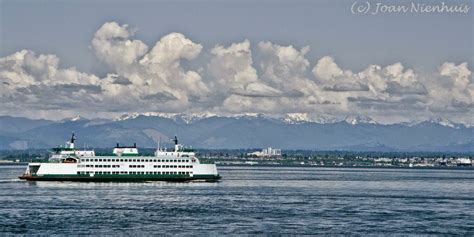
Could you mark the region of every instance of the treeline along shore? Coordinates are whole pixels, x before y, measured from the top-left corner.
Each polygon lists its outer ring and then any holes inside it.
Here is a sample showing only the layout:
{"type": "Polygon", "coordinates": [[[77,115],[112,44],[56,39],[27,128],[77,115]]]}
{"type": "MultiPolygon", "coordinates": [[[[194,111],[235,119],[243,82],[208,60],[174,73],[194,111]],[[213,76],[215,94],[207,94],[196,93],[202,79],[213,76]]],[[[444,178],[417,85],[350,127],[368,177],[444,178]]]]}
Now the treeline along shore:
{"type": "MultiPolygon", "coordinates": [[[[437,167],[441,168],[446,167],[454,168],[460,167],[467,168],[472,167],[474,160],[474,152],[459,153],[457,152],[389,152],[367,151],[326,151],[304,150],[282,150],[281,155],[260,157],[250,154],[260,149],[195,149],[195,151],[203,161],[213,162],[219,165],[280,166],[316,166],[339,167],[428,167],[437,167]]],[[[30,149],[26,150],[0,150],[0,165],[23,164],[36,161],[46,161],[50,153],[48,149],[30,149]]],[[[140,155],[151,156],[154,154],[155,148],[140,148],[140,155]]],[[[96,155],[110,155],[112,148],[96,148],[96,155]]]]}

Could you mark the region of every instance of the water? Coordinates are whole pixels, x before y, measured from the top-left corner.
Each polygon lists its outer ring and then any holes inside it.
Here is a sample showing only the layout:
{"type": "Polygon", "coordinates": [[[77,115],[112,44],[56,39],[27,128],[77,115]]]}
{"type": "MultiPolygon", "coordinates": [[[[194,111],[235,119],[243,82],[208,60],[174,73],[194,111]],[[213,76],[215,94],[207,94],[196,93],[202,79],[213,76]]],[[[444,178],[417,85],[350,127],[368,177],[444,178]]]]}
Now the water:
{"type": "Polygon", "coordinates": [[[139,183],[83,183],[61,182],[33,182],[19,181],[15,177],[23,172],[24,167],[0,166],[0,229],[1,233],[22,234],[180,234],[206,235],[229,234],[351,234],[449,234],[474,235],[474,170],[383,169],[247,167],[218,167],[224,178],[220,183],[171,183],[161,182],[139,183]]]}

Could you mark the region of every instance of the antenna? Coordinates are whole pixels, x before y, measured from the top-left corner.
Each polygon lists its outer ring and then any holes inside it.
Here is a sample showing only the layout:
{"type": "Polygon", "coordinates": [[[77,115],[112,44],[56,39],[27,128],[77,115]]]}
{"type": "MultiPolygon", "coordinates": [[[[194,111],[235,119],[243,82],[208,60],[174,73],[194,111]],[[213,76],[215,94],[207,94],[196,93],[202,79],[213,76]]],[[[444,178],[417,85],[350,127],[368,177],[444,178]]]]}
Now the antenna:
{"type": "Polygon", "coordinates": [[[177,136],[174,136],[174,139],[171,140],[174,141],[175,145],[178,145],[178,141],[177,136]]]}
{"type": "Polygon", "coordinates": [[[74,132],[72,132],[72,134],[70,142],[73,143],[74,143],[75,139],[76,140],[74,132]]]}
{"type": "Polygon", "coordinates": [[[159,137],[158,146],[158,150],[161,151],[161,136],[159,137]]]}

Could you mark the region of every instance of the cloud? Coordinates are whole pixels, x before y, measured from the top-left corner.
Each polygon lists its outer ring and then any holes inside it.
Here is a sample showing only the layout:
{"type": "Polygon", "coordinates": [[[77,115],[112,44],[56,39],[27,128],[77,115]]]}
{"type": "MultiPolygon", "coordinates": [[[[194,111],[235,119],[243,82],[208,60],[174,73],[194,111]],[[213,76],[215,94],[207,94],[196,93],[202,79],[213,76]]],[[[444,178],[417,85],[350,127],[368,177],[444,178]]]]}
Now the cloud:
{"type": "Polygon", "coordinates": [[[329,56],[325,56],[318,61],[312,71],[319,84],[323,87],[325,91],[342,92],[347,92],[347,98],[352,97],[366,97],[381,100],[387,100],[396,97],[401,97],[408,96],[412,94],[427,94],[426,88],[418,81],[418,76],[413,69],[405,69],[401,63],[397,63],[383,67],[375,64],[369,66],[363,71],[356,73],[349,70],[343,70],[336,64],[333,58],[329,56]]]}
{"type": "Polygon", "coordinates": [[[270,42],[261,42],[257,45],[262,55],[262,60],[260,63],[260,67],[262,71],[262,79],[271,86],[282,91],[299,91],[304,94],[309,95],[313,94],[317,87],[314,82],[310,80],[306,77],[306,73],[309,66],[309,61],[305,58],[305,54],[309,52],[309,47],[305,47],[299,50],[290,45],[286,46],[277,45],[270,42]]]}
{"type": "Polygon", "coordinates": [[[446,62],[441,65],[438,69],[438,74],[428,77],[424,79],[424,85],[426,86],[431,102],[429,106],[431,110],[436,111],[451,111],[449,112],[462,111],[472,113],[474,101],[474,82],[471,71],[469,69],[467,63],[462,63],[456,66],[454,63],[446,62]]]}
{"type": "Polygon", "coordinates": [[[102,90],[100,85],[101,81],[97,76],[80,72],[73,68],[62,69],[58,67],[59,63],[59,58],[54,55],[36,55],[33,51],[27,50],[23,50],[0,59],[0,89],[2,105],[0,111],[7,114],[24,113],[30,110],[33,114],[43,110],[56,110],[73,108],[78,110],[90,108],[95,104],[100,103],[102,90]]]}
{"type": "Polygon", "coordinates": [[[237,95],[252,97],[282,97],[283,93],[280,91],[261,83],[258,83],[254,82],[256,83],[251,83],[247,85],[242,89],[234,89],[230,92],[237,95]]]}
{"type": "Polygon", "coordinates": [[[102,84],[106,97],[110,98],[125,95],[118,99],[119,104],[127,108],[137,104],[145,104],[151,109],[174,110],[178,108],[185,109],[189,107],[191,100],[199,100],[207,95],[209,91],[208,87],[204,84],[200,75],[196,71],[186,70],[181,66],[181,60],[193,60],[201,53],[202,46],[193,42],[180,33],[171,33],[162,37],[149,52],[143,41],[131,39],[134,35],[127,25],[120,25],[114,22],[107,22],[95,33],[92,44],[95,54],[115,71],[104,80],[102,84]]]}
{"type": "Polygon", "coordinates": [[[442,64],[434,73],[421,73],[398,62],[384,66],[373,64],[358,72],[338,66],[333,56],[324,56],[312,64],[306,57],[310,47],[296,47],[292,45],[280,45],[271,41],[258,42],[253,53],[250,41],[246,40],[228,45],[217,45],[209,49],[179,33],[171,33],[163,36],[151,47],[135,37],[135,30],[115,22],[107,22],[96,31],[91,42],[91,49],[98,59],[108,67],[108,74],[101,78],[93,74],[81,72],[73,68],[60,68],[60,58],[52,54],[37,54],[30,50],[22,50],[11,55],[0,58],[0,84],[1,114],[28,116],[42,116],[48,118],[59,118],[75,116],[113,116],[125,112],[162,112],[185,113],[202,112],[225,113],[269,113],[273,114],[294,113],[323,114],[334,116],[341,116],[357,114],[376,117],[379,121],[390,121],[394,118],[446,117],[473,123],[474,95],[474,85],[472,73],[467,63],[456,64],[449,62],[442,64]],[[258,56],[258,61],[254,61],[254,54],[258,56]]]}
{"type": "MultiPolygon", "coordinates": [[[[211,58],[208,67],[209,72],[213,79],[211,83],[216,92],[226,94],[231,93],[235,93],[243,95],[248,94],[259,96],[255,94],[258,90],[251,92],[246,92],[247,88],[251,89],[250,84],[259,82],[256,69],[252,66],[253,60],[249,41],[247,40],[242,42],[233,44],[228,47],[217,45],[211,50],[211,58]]],[[[276,89],[268,88],[266,89],[271,91],[276,89]]],[[[268,86],[263,85],[260,87],[266,87],[268,86]]]]}
{"type": "Polygon", "coordinates": [[[120,25],[115,22],[107,22],[101,26],[95,34],[92,40],[92,47],[97,57],[115,69],[120,71],[122,68],[137,62],[138,59],[148,51],[148,46],[139,40],[131,40],[128,38],[134,35],[133,31],[129,30],[127,25],[120,25]]]}
{"type": "Polygon", "coordinates": [[[272,113],[293,112],[297,112],[309,110],[313,102],[319,100],[316,95],[318,88],[314,81],[307,77],[307,72],[309,65],[309,61],[305,58],[305,54],[309,51],[309,47],[304,47],[299,50],[292,46],[284,46],[268,42],[260,42],[258,45],[258,53],[262,56],[259,64],[261,72],[260,76],[257,75],[257,71],[253,68],[250,47],[247,40],[239,44],[233,44],[229,48],[217,47],[213,50],[215,56],[211,61],[211,70],[219,73],[214,73],[214,76],[223,79],[219,84],[230,85],[232,95],[225,99],[222,107],[225,111],[258,112],[272,113]],[[214,64],[221,65],[225,65],[219,67],[215,70],[214,64]]]}
{"type": "Polygon", "coordinates": [[[321,82],[334,81],[335,79],[344,75],[344,73],[340,67],[335,63],[333,58],[329,56],[325,56],[319,60],[315,66],[312,71],[315,77],[321,81],[321,82]]]}

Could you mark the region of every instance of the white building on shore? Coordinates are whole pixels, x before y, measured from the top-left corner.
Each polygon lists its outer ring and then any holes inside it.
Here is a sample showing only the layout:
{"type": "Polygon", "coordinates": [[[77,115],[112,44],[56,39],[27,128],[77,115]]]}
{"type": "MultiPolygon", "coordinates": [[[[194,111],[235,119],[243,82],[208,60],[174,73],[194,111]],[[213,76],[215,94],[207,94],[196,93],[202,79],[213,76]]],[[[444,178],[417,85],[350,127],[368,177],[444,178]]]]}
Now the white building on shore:
{"type": "Polygon", "coordinates": [[[275,157],[280,156],[282,155],[281,150],[282,149],[276,149],[269,147],[267,148],[261,150],[263,151],[256,151],[251,153],[247,153],[247,156],[262,157],[275,157]]]}

